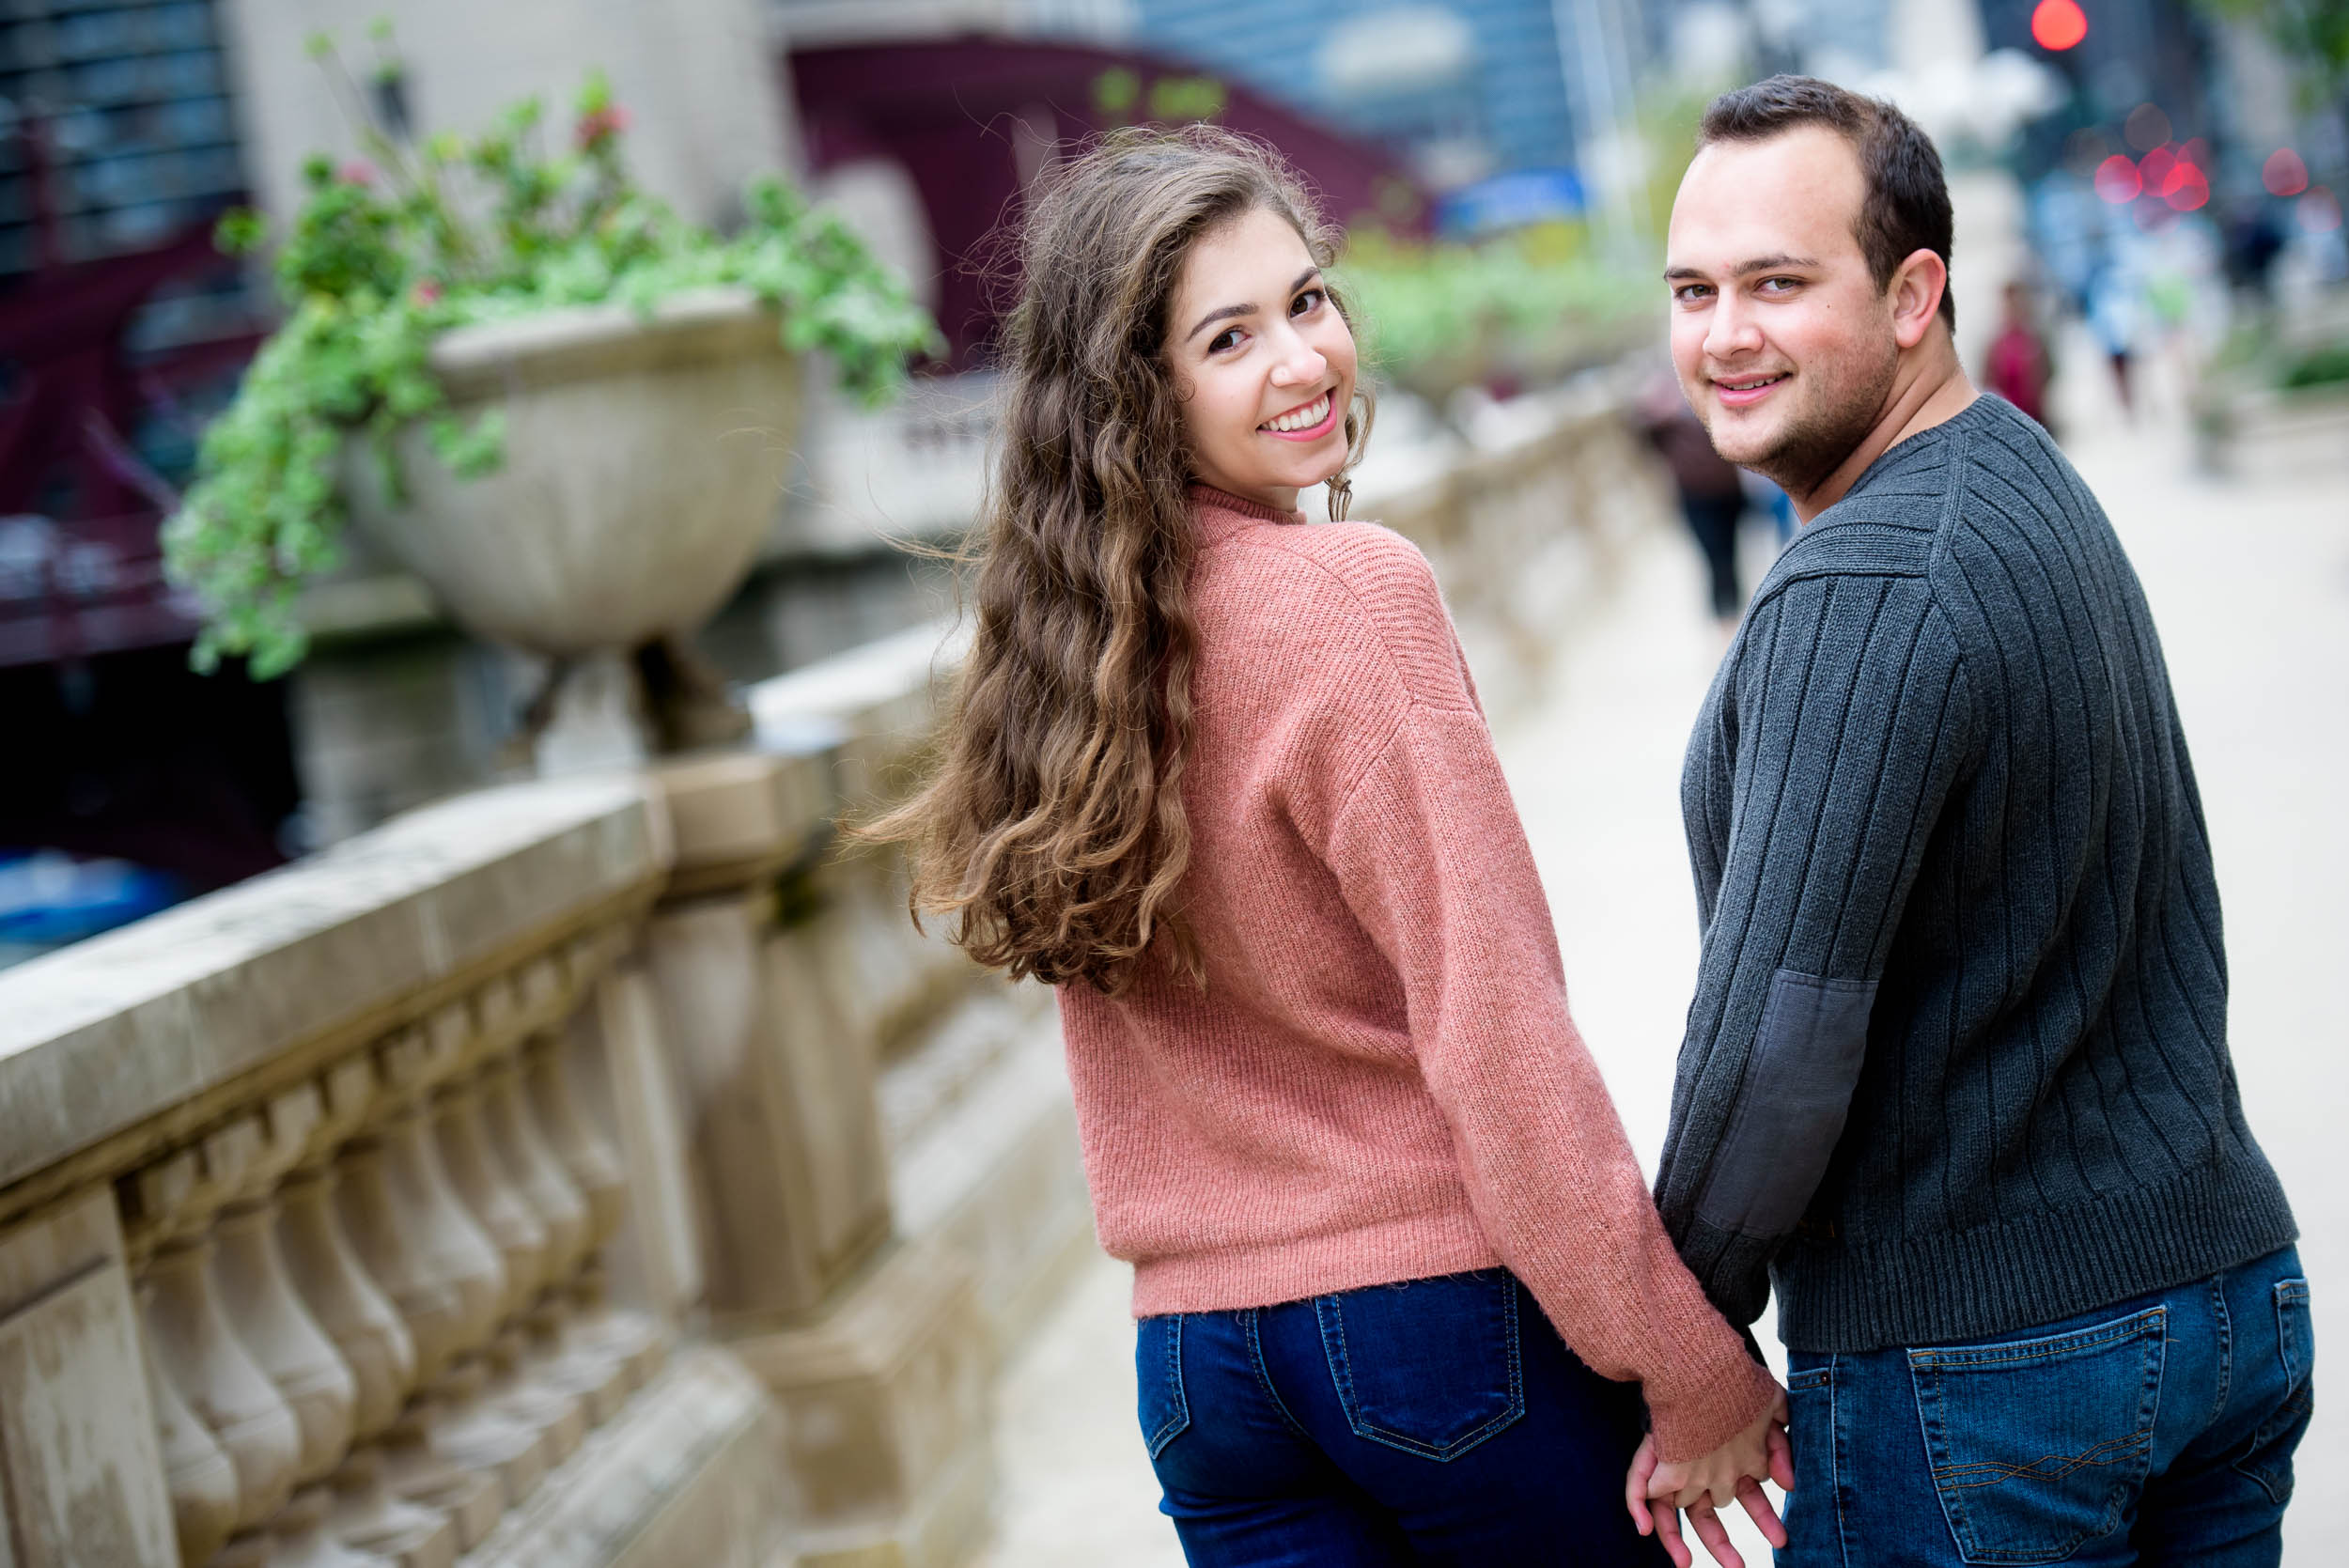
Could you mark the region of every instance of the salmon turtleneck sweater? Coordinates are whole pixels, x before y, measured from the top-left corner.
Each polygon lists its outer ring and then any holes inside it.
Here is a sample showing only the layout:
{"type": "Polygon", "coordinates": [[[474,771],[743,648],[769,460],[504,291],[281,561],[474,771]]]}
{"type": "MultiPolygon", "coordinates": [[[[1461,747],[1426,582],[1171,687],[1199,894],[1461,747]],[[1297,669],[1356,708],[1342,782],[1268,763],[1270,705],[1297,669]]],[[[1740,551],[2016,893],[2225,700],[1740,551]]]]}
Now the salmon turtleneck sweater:
{"type": "Polygon", "coordinates": [[[1603,1081],[1569,1015],[1552,919],[1453,629],[1425,559],[1400,536],[1369,523],[1304,524],[1301,517],[1200,487],[1191,493],[1199,539],[1190,592],[1200,641],[1183,787],[1192,843],[1181,903],[1205,963],[1205,988],[1153,962],[1115,999],[1079,985],[1061,987],[1060,1004],[1099,1239],[1134,1266],[1136,1315],[1263,1306],[1347,1289],[1504,1265],[1525,1282],[1565,1342],[1600,1374],[1642,1383],[1660,1452],[1670,1461],[1708,1452],[1760,1416],[1773,1387],[1673,1251],[1603,1081]]]}

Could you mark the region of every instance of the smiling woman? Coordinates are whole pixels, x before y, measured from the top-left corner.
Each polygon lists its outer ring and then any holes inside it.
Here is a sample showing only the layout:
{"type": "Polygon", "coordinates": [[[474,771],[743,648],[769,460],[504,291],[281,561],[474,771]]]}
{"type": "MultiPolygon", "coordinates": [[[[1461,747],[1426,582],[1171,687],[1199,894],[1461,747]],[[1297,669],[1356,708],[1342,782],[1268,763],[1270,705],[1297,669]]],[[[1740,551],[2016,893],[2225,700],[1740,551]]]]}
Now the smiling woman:
{"type": "Polygon", "coordinates": [[[1275,213],[1257,210],[1193,245],[1175,291],[1167,357],[1183,385],[1182,419],[1195,476],[1229,493],[1260,501],[1283,512],[1295,509],[1299,489],[1325,480],[1344,463],[1346,448],[1339,413],[1350,404],[1357,368],[1354,340],[1299,230],[1275,213]]]}
{"type": "Polygon", "coordinates": [[[1191,1564],[1551,1561],[1564,1541],[1593,1568],[1662,1561],[1625,1498],[1643,1393],[1666,1461],[1717,1455],[1718,1500],[1766,1466],[1773,1387],[1672,1252],[1605,1090],[1567,1013],[1553,926],[1459,647],[1425,559],[1391,531],[1346,520],[1346,478],[1369,426],[1347,315],[1323,274],[1331,248],[1292,179],[1259,148],[1215,131],[1117,135],[1052,175],[1028,220],[1021,297],[1007,335],[1003,448],[976,582],[977,624],[935,777],[912,802],[868,831],[913,844],[915,909],[945,915],[980,961],[1055,984],[1099,1239],[1133,1267],[1142,1435],[1191,1564]],[[1326,482],[1335,522],[1307,526],[1297,494],[1326,482]]]}

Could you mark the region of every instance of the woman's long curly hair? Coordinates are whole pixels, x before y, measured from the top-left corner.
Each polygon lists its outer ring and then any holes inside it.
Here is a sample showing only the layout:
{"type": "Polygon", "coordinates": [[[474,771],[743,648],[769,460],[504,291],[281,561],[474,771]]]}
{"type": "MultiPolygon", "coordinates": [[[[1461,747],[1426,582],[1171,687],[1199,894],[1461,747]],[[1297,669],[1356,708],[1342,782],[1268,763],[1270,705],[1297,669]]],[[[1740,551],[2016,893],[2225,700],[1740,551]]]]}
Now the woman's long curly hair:
{"type": "MultiPolygon", "coordinates": [[[[1320,264],[1333,260],[1334,238],[1291,172],[1265,148],[1224,131],[1117,132],[1045,175],[1031,197],[1020,245],[1020,289],[1003,335],[1000,446],[970,593],[976,622],[933,775],[910,801],[863,829],[861,836],[910,846],[912,912],[949,918],[953,938],[979,962],[1052,984],[1081,981],[1115,995],[1157,941],[1175,970],[1205,982],[1177,899],[1191,844],[1181,791],[1198,639],[1186,584],[1194,555],[1181,387],[1163,352],[1172,301],[1185,258],[1197,241],[1252,211],[1270,211],[1292,223],[1320,264]]],[[[1347,465],[1330,481],[1331,514],[1342,517],[1371,412],[1361,393],[1346,416],[1347,465]]]]}

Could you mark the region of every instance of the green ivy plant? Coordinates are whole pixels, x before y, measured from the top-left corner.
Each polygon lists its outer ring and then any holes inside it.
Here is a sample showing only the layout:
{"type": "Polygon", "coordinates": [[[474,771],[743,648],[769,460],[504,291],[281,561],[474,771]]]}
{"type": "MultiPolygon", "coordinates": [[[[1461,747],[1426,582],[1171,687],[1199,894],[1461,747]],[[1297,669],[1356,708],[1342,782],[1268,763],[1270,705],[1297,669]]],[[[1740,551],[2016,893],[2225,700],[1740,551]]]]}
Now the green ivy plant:
{"type": "Polygon", "coordinates": [[[1661,292],[1651,282],[1593,257],[1577,226],[1552,224],[1469,244],[1402,240],[1369,225],[1349,232],[1338,281],[1353,287],[1367,321],[1371,350],[1380,369],[1405,387],[1438,397],[1458,385],[1505,374],[1539,380],[1652,330],[1661,292]]]}
{"type": "MultiPolygon", "coordinates": [[[[204,432],[194,480],[163,532],[167,570],[199,598],[206,614],[192,662],[209,671],[226,655],[244,655],[255,678],[283,674],[307,651],[295,597],[304,582],[335,564],[343,523],[340,450],[354,436],[371,445],[388,499],[404,498],[394,438],[410,426],[422,427],[438,459],[464,477],[496,470],[504,456],[504,427],[494,411],[468,423],[456,416],[428,360],[436,336],[454,328],[607,301],[648,313],[667,295],[708,285],[740,285],[776,312],[786,347],[828,353],[849,393],[878,403],[900,383],[910,358],[942,350],[936,325],[851,231],[773,177],[748,185],[745,222],[727,238],[686,222],[630,183],[620,155],[628,116],[599,73],[580,93],[567,147],[549,153],[539,102],[524,100],[474,141],[443,133],[412,148],[378,127],[328,44],[312,45],[348,93],[369,161],[340,165],[314,157],[303,168],[306,194],[272,260],[286,316],[247,369],[234,401],[204,432]]],[[[216,240],[230,254],[256,251],[269,237],[257,215],[239,210],[222,220],[216,240]]]]}

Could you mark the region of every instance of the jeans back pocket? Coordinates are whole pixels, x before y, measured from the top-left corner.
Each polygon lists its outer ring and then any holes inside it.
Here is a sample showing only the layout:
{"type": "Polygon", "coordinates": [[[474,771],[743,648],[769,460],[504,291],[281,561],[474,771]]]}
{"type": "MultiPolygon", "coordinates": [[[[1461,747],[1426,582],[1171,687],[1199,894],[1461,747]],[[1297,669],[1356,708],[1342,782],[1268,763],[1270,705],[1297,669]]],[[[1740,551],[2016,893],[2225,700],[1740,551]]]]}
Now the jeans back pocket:
{"type": "Polygon", "coordinates": [[[2088,1541],[2111,1533],[2148,1475],[2164,1359],[2167,1311],[2158,1306],[2109,1323],[2030,1340],[1910,1351],[1908,1357],[1935,1488],[1963,1561],[1972,1564],[2042,1564],[2061,1561],[2088,1541]]]}
{"type": "Polygon", "coordinates": [[[1191,1423],[1183,1381],[1181,1353],[1182,1313],[1154,1315],[1141,1320],[1137,1326],[1136,1367],[1140,1422],[1149,1455],[1153,1460],[1191,1423]]]}
{"type": "Polygon", "coordinates": [[[1517,1281],[1499,1268],[1361,1289],[1315,1298],[1315,1306],[1330,1376],[1351,1430],[1361,1437],[1441,1462],[1457,1457],[1519,1419],[1524,1413],[1517,1281]]]}

